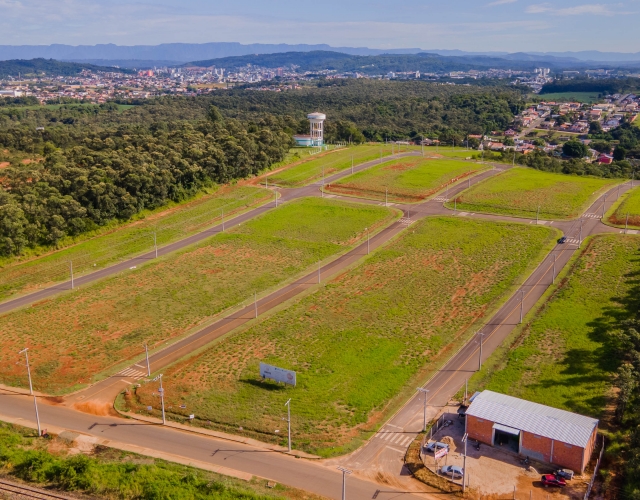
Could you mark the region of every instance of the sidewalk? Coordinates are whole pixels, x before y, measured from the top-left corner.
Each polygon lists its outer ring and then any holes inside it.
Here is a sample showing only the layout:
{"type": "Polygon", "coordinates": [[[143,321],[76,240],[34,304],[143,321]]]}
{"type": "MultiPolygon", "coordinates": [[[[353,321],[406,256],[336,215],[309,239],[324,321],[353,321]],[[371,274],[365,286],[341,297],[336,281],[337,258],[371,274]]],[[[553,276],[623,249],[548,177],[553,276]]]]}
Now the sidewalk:
{"type": "MultiPolygon", "coordinates": [[[[296,450],[289,452],[287,448],[282,446],[265,443],[254,439],[202,428],[178,423],[167,420],[163,427],[171,428],[186,432],[244,444],[253,447],[281,453],[301,458],[317,460],[321,460],[321,457],[296,450]]],[[[114,405],[114,409],[120,416],[156,425],[163,425],[161,419],[137,414],[120,411],[114,405]]]]}

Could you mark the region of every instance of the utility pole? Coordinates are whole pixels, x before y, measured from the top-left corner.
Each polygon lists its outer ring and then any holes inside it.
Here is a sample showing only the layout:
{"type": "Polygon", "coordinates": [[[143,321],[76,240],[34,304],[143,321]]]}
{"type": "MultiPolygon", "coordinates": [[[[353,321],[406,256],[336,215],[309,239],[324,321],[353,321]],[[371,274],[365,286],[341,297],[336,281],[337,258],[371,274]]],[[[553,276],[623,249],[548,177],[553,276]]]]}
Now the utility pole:
{"type": "Polygon", "coordinates": [[[521,300],[520,315],[520,319],[519,323],[521,324],[523,321],[523,308],[524,294],[524,290],[521,290],[521,300]]]}
{"type": "Polygon", "coordinates": [[[221,208],[221,212],[222,226],[222,232],[226,231],[225,230],[224,217],[224,210],[225,209],[221,208]]]}
{"type": "Polygon", "coordinates": [[[74,288],[74,281],[73,268],[72,261],[69,262],[70,268],[71,286],[72,291],[74,288]]]}
{"type": "Polygon", "coordinates": [[[466,487],[466,467],[467,447],[468,435],[466,432],[461,440],[463,441],[465,446],[464,450],[463,469],[462,486],[462,490],[463,494],[464,494],[466,487]]]}
{"type": "Polygon", "coordinates": [[[478,333],[480,337],[480,341],[479,358],[479,366],[478,371],[480,371],[482,366],[482,356],[483,342],[483,338],[485,334],[481,332],[478,332],[478,333]]]}
{"type": "Polygon", "coordinates": [[[290,453],[292,449],[291,444],[291,422],[290,409],[290,405],[291,399],[287,399],[289,400],[284,405],[287,406],[288,416],[287,415],[288,430],[288,452],[290,453]]]}
{"type": "Polygon", "coordinates": [[[423,419],[423,432],[426,432],[427,422],[427,399],[429,391],[429,390],[420,387],[416,390],[424,394],[423,419]]]}
{"type": "Polygon", "coordinates": [[[33,391],[32,380],[30,371],[30,367],[28,355],[28,349],[30,348],[26,348],[19,352],[19,354],[25,354],[26,364],[28,374],[30,393],[33,397],[35,414],[36,418],[38,434],[38,438],[42,435],[37,404],[37,400],[35,395],[33,391]]]}
{"type": "Polygon", "coordinates": [[[354,158],[352,154],[351,161],[351,174],[355,173],[354,172],[354,158]]]}
{"type": "Polygon", "coordinates": [[[151,374],[149,357],[148,350],[148,344],[144,343],[146,359],[147,369],[147,376],[150,376],[151,374]]]}
{"type": "Polygon", "coordinates": [[[605,193],[603,203],[603,207],[602,216],[604,219],[605,214],[606,198],[606,193],[605,193]]]}
{"type": "Polygon", "coordinates": [[[164,390],[162,384],[162,380],[163,374],[159,374],[158,376],[153,379],[153,381],[158,381],[160,382],[160,386],[158,390],[160,394],[161,399],[162,419],[162,424],[165,425],[166,423],[165,407],[164,402],[164,390]]]}
{"type": "Polygon", "coordinates": [[[158,258],[158,253],[157,240],[156,231],[154,231],[154,240],[155,254],[155,258],[158,258]]]}
{"type": "Polygon", "coordinates": [[[371,253],[370,252],[370,239],[369,234],[370,236],[369,229],[370,228],[366,228],[367,234],[367,254],[371,253]]]}
{"type": "Polygon", "coordinates": [[[582,227],[583,219],[580,219],[580,226],[579,243],[579,248],[581,247],[582,239],[582,227]]]}
{"type": "Polygon", "coordinates": [[[629,213],[626,214],[625,230],[625,234],[627,234],[628,227],[628,223],[629,213]]]}
{"type": "Polygon", "coordinates": [[[254,302],[255,314],[255,318],[259,317],[258,316],[257,296],[257,292],[254,292],[254,302]]]}
{"type": "Polygon", "coordinates": [[[342,500],[346,500],[346,475],[348,474],[352,474],[352,471],[342,467],[337,467],[338,470],[342,471],[343,478],[342,491],[342,500]]]}
{"type": "Polygon", "coordinates": [[[421,155],[424,156],[424,136],[421,136],[421,155]]]}
{"type": "Polygon", "coordinates": [[[553,270],[552,280],[552,284],[555,283],[556,269],[556,253],[554,252],[553,270]]]}

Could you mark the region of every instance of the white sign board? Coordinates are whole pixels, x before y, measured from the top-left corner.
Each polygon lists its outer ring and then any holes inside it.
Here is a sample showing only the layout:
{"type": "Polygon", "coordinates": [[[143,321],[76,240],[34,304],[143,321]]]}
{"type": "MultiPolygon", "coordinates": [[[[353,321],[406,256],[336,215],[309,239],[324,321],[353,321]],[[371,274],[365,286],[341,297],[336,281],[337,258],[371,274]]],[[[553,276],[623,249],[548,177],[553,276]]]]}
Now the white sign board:
{"type": "Polygon", "coordinates": [[[294,371],[284,369],[263,363],[260,363],[260,377],[265,378],[271,379],[275,381],[295,386],[296,384],[296,372],[294,371]]]}
{"type": "Polygon", "coordinates": [[[435,459],[437,460],[448,454],[448,449],[446,448],[439,448],[435,454],[435,459]]]}

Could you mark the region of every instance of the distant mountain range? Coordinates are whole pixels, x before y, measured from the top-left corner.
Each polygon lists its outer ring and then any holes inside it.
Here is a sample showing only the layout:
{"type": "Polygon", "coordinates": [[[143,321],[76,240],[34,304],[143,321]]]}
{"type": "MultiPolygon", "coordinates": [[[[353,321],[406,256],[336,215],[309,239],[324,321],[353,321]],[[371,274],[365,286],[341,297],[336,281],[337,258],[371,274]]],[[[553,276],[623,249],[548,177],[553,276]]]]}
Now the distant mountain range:
{"type": "Polygon", "coordinates": [[[242,44],[234,42],[214,42],[199,44],[177,43],[150,45],[123,46],[112,44],[86,45],[75,46],[58,44],[48,45],[24,45],[20,46],[0,45],[0,60],[42,58],[107,66],[117,65],[123,67],[136,68],[171,65],[177,65],[192,61],[199,61],[255,54],[269,54],[295,52],[328,51],[358,56],[369,56],[387,54],[413,54],[426,53],[444,56],[467,57],[483,56],[518,61],[569,63],[585,62],[604,63],[619,65],[632,62],[640,62],[640,52],[634,53],[603,52],[595,51],[565,52],[528,52],[524,53],[492,52],[469,52],[454,50],[409,48],[397,49],[373,49],[365,47],[335,47],[325,44],[312,45],[308,44],[242,44]]]}

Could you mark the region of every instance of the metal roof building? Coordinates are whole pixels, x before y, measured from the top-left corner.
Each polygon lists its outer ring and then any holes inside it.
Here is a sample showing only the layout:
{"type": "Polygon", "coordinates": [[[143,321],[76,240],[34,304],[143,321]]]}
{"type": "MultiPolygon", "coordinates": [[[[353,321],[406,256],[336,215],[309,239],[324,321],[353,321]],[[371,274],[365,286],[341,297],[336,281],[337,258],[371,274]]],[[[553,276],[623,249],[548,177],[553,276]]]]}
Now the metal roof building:
{"type": "Polygon", "coordinates": [[[491,391],[483,391],[475,396],[472,403],[466,411],[467,419],[467,430],[471,438],[493,446],[503,446],[541,461],[556,463],[581,472],[588,462],[593,451],[599,420],[491,391]]]}

